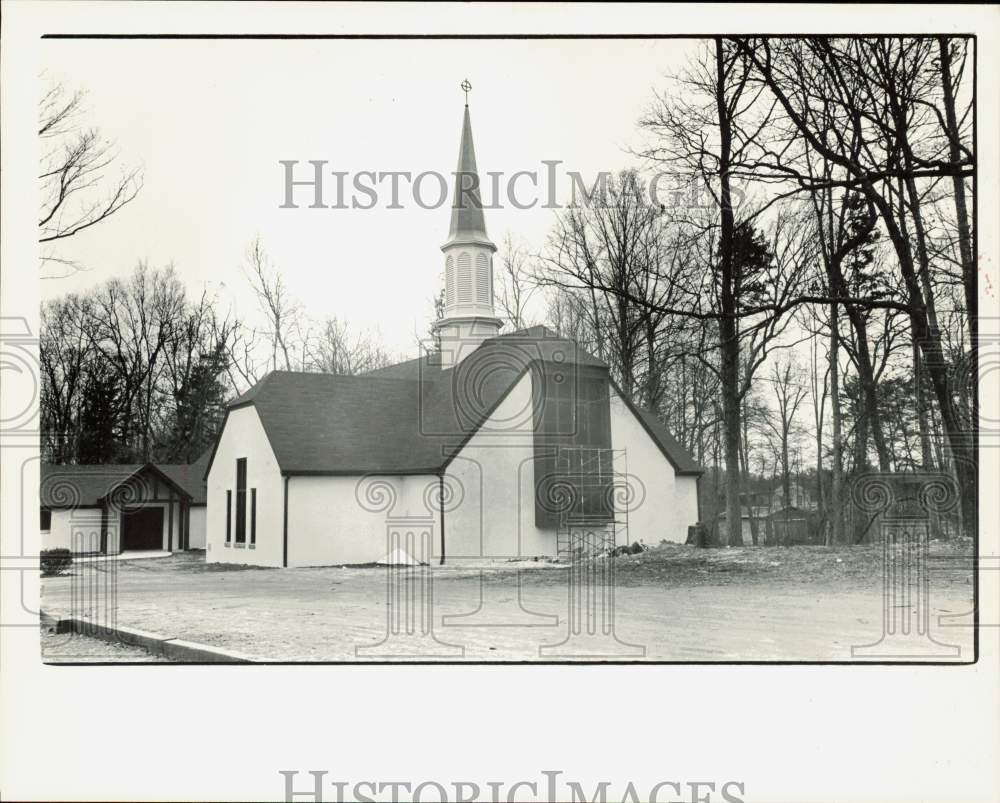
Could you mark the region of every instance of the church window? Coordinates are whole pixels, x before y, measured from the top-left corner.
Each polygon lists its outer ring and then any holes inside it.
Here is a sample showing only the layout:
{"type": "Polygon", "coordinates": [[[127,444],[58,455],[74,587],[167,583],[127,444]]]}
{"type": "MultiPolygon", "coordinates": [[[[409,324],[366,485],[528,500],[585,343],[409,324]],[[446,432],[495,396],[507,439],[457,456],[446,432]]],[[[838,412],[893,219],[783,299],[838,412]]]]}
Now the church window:
{"type": "Polygon", "coordinates": [[[252,487],[251,492],[250,540],[251,547],[256,544],[256,527],[257,493],[257,489],[252,487]]]}
{"type": "Polygon", "coordinates": [[[235,543],[242,544],[246,542],[246,514],[247,510],[246,499],[247,461],[245,457],[236,460],[236,522],[235,543]]]}

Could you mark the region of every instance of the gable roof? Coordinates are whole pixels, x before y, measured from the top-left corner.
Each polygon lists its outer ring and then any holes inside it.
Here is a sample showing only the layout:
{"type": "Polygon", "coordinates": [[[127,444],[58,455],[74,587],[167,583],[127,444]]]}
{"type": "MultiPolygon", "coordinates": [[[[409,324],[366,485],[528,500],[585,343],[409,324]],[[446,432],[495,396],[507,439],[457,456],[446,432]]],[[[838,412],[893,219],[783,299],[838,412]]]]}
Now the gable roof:
{"type": "Polygon", "coordinates": [[[181,485],[154,464],[104,464],[66,465],[42,463],[40,467],[40,507],[58,509],[100,506],[109,495],[132,479],[144,474],[151,474],[156,481],[172,487],[180,496],[190,499],[192,495],[181,485]]]}
{"type": "Polygon", "coordinates": [[[683,476],[700,476],[703,471],[686,449],[682,446],[652,412],[635,406],[626,400],[626,404],[630,406],[648,432],[674,467],[677,474],[683,476]]]}
{"type": "Polygon", "coordinates": [[[206,504],[207,499],[205,478],[205,473],[212,450],[206,450],[194,463],[186,464],[155,464],[159,469],[188,493],[191,497],[191,503],[197,505],[206,504]]]}
{"type": "MultiPolygon", "coordinates": [[[[567,338],[560,338],[544,327],[534,327],[486,340],[457,366],[442,370],[439,355],[427,355],[357,376],[281,371],[272,372],[229,405],[229,411],[252,404],[255,408],[283,474],[438,474],[481,426],[523,375],[543,363],[606,370],[608,366],[567,338]]],[[[629,404],[679,473],[701,473],[688,455],[652,415],[645,415],[629,404]]],[[[211,458],[206,462],[205,475],[211,467],[211,458]]]]}

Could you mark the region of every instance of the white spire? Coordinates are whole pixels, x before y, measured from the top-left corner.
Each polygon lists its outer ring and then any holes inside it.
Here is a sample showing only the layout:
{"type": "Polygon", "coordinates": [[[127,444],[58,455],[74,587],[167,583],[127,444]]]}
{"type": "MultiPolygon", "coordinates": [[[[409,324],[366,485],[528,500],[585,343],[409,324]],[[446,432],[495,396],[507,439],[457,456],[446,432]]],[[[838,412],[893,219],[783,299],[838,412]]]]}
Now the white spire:
{"type": "MultiPolygon", "coordinates": [[[[448,239],[442,247],[445,257],[445,299],[444,316],[437,325],[442,347],[442,367],[447,368],[458,363],[484,340],[497,334],[503,323],[495,316],[493,292],[493,255],[497,249],[487,235],[474,148],[469,108],[466,102],[455,180],[455,190],[448,239]]],[[[464,80],[461,88],[467,93],[471,86],[464,80]]]]}

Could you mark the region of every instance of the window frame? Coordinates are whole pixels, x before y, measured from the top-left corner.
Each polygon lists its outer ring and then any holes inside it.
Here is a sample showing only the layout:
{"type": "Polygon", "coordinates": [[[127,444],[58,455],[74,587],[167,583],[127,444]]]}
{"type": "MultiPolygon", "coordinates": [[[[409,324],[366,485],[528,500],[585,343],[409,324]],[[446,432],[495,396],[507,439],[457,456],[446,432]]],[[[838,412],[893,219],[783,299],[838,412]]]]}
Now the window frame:
{"type": "Polygon", "coordinates": [[[256,544],[257,496],[257,491],[256,486],[250,489],[251,494],[250,511],[250,537],[249,544],[252,549],[256,544]]]}
{"type": "Polygon", "coordinates": [[[236,460],[236,480],[234,497],[236,506],[235,511],[235,530],[234,544],[239,545],[246,545],[247,539],[247,458],[243,457],[236,460]]]}

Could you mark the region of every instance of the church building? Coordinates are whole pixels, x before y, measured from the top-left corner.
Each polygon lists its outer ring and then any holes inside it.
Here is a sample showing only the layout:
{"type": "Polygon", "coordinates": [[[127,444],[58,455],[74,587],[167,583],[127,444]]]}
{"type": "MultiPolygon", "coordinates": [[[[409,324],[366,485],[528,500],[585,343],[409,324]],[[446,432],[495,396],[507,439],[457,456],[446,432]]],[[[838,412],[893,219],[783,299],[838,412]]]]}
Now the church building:
{"type": "Polygon", "coordinates": [[[628,543],[685,542],[688,526],[698,521],[698,466],[653,414],[635,407],[610,377],[608,366],[570,341],[541,326],[505,333],[494,309],[493,264],[496,247],[486,232],[469,111],[465,105],[449,235],[443,246],[446,307],[435,329],[440,348],[415,359],[356,376],[274,371],[230,404],[206,470],[206,557],[207,561],[285,567],[402,562],[440,563],[479,558],[504,559],[591,554],[628,543]]]}

